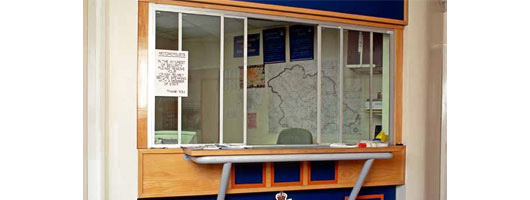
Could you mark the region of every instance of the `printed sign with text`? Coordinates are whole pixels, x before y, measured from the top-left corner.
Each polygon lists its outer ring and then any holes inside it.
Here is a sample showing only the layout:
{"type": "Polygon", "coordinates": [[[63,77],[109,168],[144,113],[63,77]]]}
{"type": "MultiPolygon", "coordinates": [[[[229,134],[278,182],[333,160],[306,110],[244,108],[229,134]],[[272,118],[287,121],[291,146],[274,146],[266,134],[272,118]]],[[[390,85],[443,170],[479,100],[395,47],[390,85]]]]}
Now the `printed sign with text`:
{"type": "Polygon", "coordinates": [[[155,96],[164,96],[183,97],[187,97],[188,93],[188,51],[158,50],[155,51],[156,56],[155,79],[155,96]]]}

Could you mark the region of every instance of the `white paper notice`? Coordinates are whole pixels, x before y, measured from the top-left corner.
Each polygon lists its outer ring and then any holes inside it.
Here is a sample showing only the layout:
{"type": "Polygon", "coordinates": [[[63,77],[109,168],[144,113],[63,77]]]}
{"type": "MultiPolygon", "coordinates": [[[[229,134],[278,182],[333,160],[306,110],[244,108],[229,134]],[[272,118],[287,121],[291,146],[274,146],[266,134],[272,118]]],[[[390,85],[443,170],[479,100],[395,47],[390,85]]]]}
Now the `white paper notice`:
{"type": "Polygon", "coordinates": [[[162,96],[187,97],[188,93],[188,51],[159,50],[155,50],[156,58],[155,81],[155,96],[162,96]]]}

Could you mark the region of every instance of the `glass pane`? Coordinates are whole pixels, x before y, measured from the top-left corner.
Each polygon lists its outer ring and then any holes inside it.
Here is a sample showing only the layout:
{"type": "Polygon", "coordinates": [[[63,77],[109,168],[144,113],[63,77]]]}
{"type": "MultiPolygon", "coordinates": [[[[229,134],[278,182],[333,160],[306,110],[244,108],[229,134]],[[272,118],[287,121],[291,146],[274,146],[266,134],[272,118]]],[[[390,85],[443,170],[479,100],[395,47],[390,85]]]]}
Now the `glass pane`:
{"type": "Polygon", "coordinates": [[[340,111],[339,113],[340,105],[340,79],[339,74],[340,69],[339,65],[340,57],[340,30],[332,28],[322,28],[322,33],[321,56],[322,60],[321,65],[322,76],[321,81],[321,98],[322,102],[321,107],[321,143],[336,143],[340,142],[340,134],[339,130],[340,122],[340,111]]]}
{"type": "Polygon", "coordinates": [[[243,61],[243,45],[244,23],[243,19],[224,18],[224,56],[223,95],[224,93],[223,102],[223,130],[224,138],[223,136],[224,143],[243,143],[243,90],[240,86],[240,70],[244,64],[243,61]]]}
{"type": "Polygon", "coordinates": [[[376,137],[382,130],[385,133],[387,142],[391,139],[389,127],[390,123],[390,77],[390,35],[386,34],[374,33],[374,63],[380,63],[381,65],[376,67],[374,71],[374,90],[376,101],[374,101],[373,115],[375,127],[374,126],[374,133],[376,137]]]}
{"type": "MultiPolygon", "coordinates": [[[[155,144],[177,144],[178,116],[178,97],[157,97],[155,99],[155,115],[154,119],[155,123],[155,144]]],[[[155,49],[177,50],[178,44],[178,13],[172,12],[157,11],[156,16],[155,49]]]]}
{"type": "Polygon", "coordinates": [[[177,144],[177,140],[178,120],[177,122],[178,116],[178,98],[174,97],[160,97],[156,96],[155,99],[155,144],[177,144]]]}
{"type": "Polygon", "coordinates": [[[219,75],[220,53],[220,17],[188,14],[183,14],[182,17],[182,49],[189,52],[188,79],[188,97],[183,97],[182,114],[182,132],[194,139],[189,143],[219,143],[219,75]]]}
{"type": "Polygon", "coordinates": [[[156,37],[155,41],[155,48],[157,49],[174,50],[178,50],[178,13],[174,12],[156,11],[156,28],[155,32],[156,37]]]}
{"type": "Polygon", "coordinates": [[[370,63],[370,32],[364,32],[345,30],[344,35],[344,55],[345,63],[346,65],[343,70],[344,91],[343,102],[343,143],[355,143],[361,140],[370,140],[370,126],[370,114],[366,106],[366,102],[369,101],[370,63]]]}
{"type": "Polygon", "coordinates": [[[316,54],[316,41],[315,26],[290,23],[289,22],[249,19],[248,24],[249,49],[248,66],[248,89],[247,99],[248,103],[247,126],[248,144],[316,144],[317,122],[317,95],[316,91],[317,73],[317,64],[314,58],[316,54]],[[259,44],[251,44],[251,37],[260,38],[259,44]],[[252,36],[260,33],[260,37],[252,36]],[[252,50],[251,46],[259,47],[252,50]],[[250,54],[257,51],[258,53],[250,54]]]}

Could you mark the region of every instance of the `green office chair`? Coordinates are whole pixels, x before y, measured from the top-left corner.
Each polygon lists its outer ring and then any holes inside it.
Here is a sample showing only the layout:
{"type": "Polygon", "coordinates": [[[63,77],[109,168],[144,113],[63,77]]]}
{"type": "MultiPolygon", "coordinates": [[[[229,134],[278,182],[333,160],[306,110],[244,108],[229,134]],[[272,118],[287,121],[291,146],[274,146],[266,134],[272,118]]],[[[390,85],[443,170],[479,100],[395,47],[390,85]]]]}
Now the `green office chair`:
{"type": "Polygon", "coordinates": [[[305,129],[299,128],[289,128],[282,130],[279,135],[277,140],[277,144],[313,144],[312,136],[311,132],[305,129]]]}

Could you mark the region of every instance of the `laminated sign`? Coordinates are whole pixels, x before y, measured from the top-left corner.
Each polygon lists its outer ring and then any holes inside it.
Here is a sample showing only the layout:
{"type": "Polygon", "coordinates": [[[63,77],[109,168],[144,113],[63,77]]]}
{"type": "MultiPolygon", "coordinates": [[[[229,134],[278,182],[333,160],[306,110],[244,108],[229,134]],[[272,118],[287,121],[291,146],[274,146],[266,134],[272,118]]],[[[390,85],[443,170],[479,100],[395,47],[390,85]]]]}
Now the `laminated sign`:
{"type": "Polygon", "coordinates": [[[183,97],[187,97],[188,93],[188,51],[159,50],[155,50],[156,58],[155,81],[155,96],[164,96],[183,97]]]}

